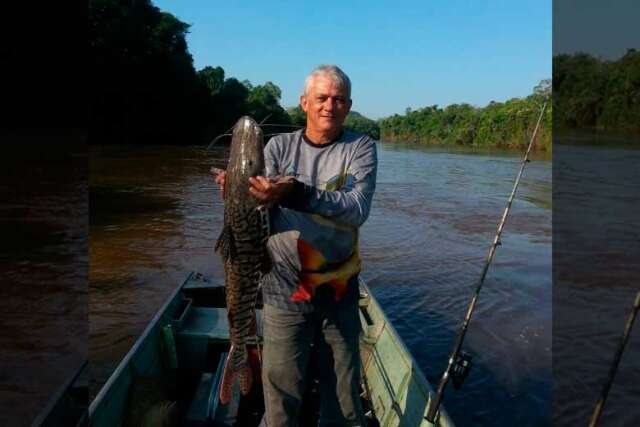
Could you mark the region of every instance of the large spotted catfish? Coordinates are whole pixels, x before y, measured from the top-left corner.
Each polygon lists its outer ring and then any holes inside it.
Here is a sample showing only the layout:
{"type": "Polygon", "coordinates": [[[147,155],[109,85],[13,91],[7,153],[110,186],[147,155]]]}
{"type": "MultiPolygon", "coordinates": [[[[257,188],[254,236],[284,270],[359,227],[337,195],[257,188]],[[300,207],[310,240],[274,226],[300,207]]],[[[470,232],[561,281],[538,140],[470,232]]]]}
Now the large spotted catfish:
{"type": "Polygon", "coordinates": [[[247,345],[256,333],[255,306],[260,279],[271,268],[266,247],[269,231],[267,210],[260,208],[258,200],[249,193],[249,177],[265,174],[262,130],[252,118],[244,116],[236,123],[233,132],[229,162],[227,167],[224,188],[224,227],[216,245],[216,251],[220,253],[223,259],[225,275],[226,299],[230,331],[231,347],[225,364],[220,393],[220,402],[226,405],[231,399],[234,382],[238,379],[241,393],[245,395],[250,391],[254,378],[259,378],[259,355],[255,347],[247,345]]]}

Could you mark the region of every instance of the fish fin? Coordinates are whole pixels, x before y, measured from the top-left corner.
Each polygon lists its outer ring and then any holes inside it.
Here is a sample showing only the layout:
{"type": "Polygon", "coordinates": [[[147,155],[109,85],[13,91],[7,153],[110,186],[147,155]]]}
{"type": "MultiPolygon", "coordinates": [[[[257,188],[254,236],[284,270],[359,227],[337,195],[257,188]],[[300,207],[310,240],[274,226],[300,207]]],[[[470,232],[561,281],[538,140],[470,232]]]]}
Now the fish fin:
{"type": "Polygon", "coordinates": [[[336,301],[340,300],[346,291],[348,280],[360,271],[361,262],[357,251],[354,251],[350,258],[346,261],[336,270],[332,270],[321,272],[302,271],[299,275],[299,282],[297,290],[293,293],[290,299],[295,302],[304,301],[309,301],[315,293],[316,289],[323,284],[327,284],[333,288],[334,294],[336,301]]]}
{"type": "Polygon", "coordinates": [[[291,295],[290,300],[294,302],[309,301],[315,293],[315,288],[318,284],[316,279],[319,274],[310,272],[320,268],[326,264],[326,260],[319,251],[318,251],[309,243],[302,239],[298,239],[297,244],[298,251],[301,267],[301,271],[299,275],[299,282],[296,291],[291,295]]]}
{"type": "Polygon", "coordinates": [[[254,383],[260,383],[261,359],[258,349],[254,346],[247,346],[247,362],[240,372],[240,390],[243,395],[247,395],[250,391],[254,383]]]}
{"type": "Polygon", "coordinates": [[[290,300],[294,302],[307,301],[311,299],[313,293],[313,289],[305,282],[301,282],[295,292],[291,295],[290,300]]]}
{"type": "Polygon", "coordinates": [[[332,287],[334,294],[334,299],[337,303],[341,300],[347,289],[349,279],[342,278],[338,278],[333,280],[327,283],[332,287]]]}
{"type": "Polygon", "coordinates": [[[261,381],[260,375],[261,369],[261,356],[258,349],[257,324],[257,319],[256,314],[254,311],[249,328],[249,335],[255,338],[256,345],[245,345],[246,358],[245,359],[246,363],[240,370],[240,390],[243,396],[244,395],[248,394],[253,384],[261,381]]]}
{"type": "MultiPolygon", "coordinates": [[[[246,356],[244,358],[245,362],[236,367],[234,364],[234,359],[238,356],[236,353],[243,350],[246,352],[246,346],[237,346],[232,344],[228,353],[223,370],[223,374],[220,389],[220,402],[223,404],[227,404],[231,401],[233,394],[233,387],[236,377],[239,376],[241,389],[243,388],[243,378],[246,374],[243,373],[247,367],[246,356]]],[[[251,384],[249,384],[250,389],[251,384]]]]}
{"type": "Polygon", "coordinates": [[[299,238],[297,242],[297,247],[301,265],[302,270],[317,270],[323,267],[327,262],[323,255],[309,243],[304,240],[299,238]]]}
{"type": "Polygon", "coordinates": [[[232,345],[226,359],[223,373],[222,382],[220,388],[220,402],[226,405],[231,401],[233,393],[233,388],[236,378],[238,379],[240,391],[242,395],[247,395],[251,389],[254,382],[254,370],[259,373],[259,363],[256,349],[248,349],[246,345],[237,346],[232,345]],[[238,366],[234,366],[233,359],[238,356],[235,353],[243,350],[245,351],[244,362],[238,366]],[[256,365],[257,369],[251,368],[256,365]]]}
{"type": "Polygon", "coordinates": [[[222,381],[220,388],[220,393],[219,397],[221,403],[225,405],[229,403],[232,397],[232,393],[234,378],[236,373],[232,369],[232,355],[235,350],[235,346],[233,344],[227,356],[223,370],[223,374],[222,381]]]}
{"type": "Polygon", "coordinates": [[[250,365],[246,363],[239,372],[239,376],[240,390],[242,395],[247,395],[251,389],[253,382],[253,373],[250,365]]]}
{"type": "Polygon", "coordinates": [[[228,226],[224,226],[218,239],[215,246],[215,251],[220,253],[225,261],[231,258],[235,258],[236,252],[235,243],[231,229],[232,228],[228,226]]]}
{"type": "Polygon", "coordinates": [[[247,395],[250,391],[254,383],[260,381],[259,375],[260,375],[261,364],[259,352],[255,346],[249,347],[245,345],[238,346],[232,345],[226,359],[223,371],[222,382],[220,388],[220,403],[227,404],[231,401],[233,394],[233,388],[236,378],[238,378],[241,395],[247,395]],[[244,351],[243,363],[238,366],[234,366],[233,358],[237,357],[236,352],[244,351]]]}
{"type": "Polygon", "coordinates": [[[347,288],[349,278],[341,277],[334,278],[329,280],[323,279],[332,275],[331,273],[318,273],[316,274],[303,274],[302,279],[296,290],[291,297],[291,301],[296,302],[305,301],[309,301],[315,293],[317,288],[322,285],[328,285],[333,289],[334,297],[336,302],[340,301],[347,288]]]}

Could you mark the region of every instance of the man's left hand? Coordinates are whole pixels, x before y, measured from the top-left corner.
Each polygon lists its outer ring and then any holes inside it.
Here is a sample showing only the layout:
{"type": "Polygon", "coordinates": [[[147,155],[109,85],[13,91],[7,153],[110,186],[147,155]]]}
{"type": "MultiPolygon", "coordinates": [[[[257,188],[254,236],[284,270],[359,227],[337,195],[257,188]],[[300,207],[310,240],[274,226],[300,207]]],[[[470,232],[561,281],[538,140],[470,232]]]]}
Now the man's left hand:
{"type": "Polygon", "coordinates": [[[268,178],[261,176],[254,177],[250,177],[249,180],[250,185],[249,192],[260,201],[262,205],[271,206],[278,203],[290,194],[294,187],[294,178],[290,177],[282,177],[268,178]]]}

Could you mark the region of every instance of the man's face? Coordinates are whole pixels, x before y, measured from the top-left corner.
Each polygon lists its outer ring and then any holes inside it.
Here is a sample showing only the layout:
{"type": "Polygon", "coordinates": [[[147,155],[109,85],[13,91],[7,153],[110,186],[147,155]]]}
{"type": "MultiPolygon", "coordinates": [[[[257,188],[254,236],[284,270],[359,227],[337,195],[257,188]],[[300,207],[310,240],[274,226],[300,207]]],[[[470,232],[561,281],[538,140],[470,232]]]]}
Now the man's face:
{"type": "Polygon", "coordinates": [[[300,103],[307,116],[307,128],[313,132],[330,134],[339,132],[346,117],[350,110],[352,103],[345,91],[341,88],[329,78],[321,75],[313,77],[309,86],[306,94],[301,96],[300,103]]]}

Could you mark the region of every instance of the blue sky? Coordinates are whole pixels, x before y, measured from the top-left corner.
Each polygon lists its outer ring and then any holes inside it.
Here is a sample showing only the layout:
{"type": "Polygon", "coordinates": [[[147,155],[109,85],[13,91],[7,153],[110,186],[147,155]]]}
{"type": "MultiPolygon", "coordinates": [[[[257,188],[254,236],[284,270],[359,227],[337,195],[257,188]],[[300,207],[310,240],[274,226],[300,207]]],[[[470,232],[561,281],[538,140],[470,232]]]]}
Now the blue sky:
{"type": "Polygon", "coordinates": [[[305,76],[316,66],[325,63],[336,63],[350,76],[353,86],[353,110],[375,119],[434,104],[442,106],[464,102],[482,107],[492,100],[500,101],[528,95],[540,80],[551,77],[551,0],[487,1],[422,0],[410,1],[271,1],[153,0],[155,5],[192,25],[187,39],[196,70],[208,65],[224,67],[226,76],[250,81],[254,85],[272,81],[283,90],[281,104],[286,108],[297,105],[305,76]]]}
{"type": "Polygon", "coordinates": [[[617,0],[613,1],[593,0],[556,0],[553,4],[553,45],[554,54],[561,53],[573,53],[577,51],[583,51],[602,58],[614,60],[619,58],[630,48],[640,48],[640,0],[617,0]]]}

